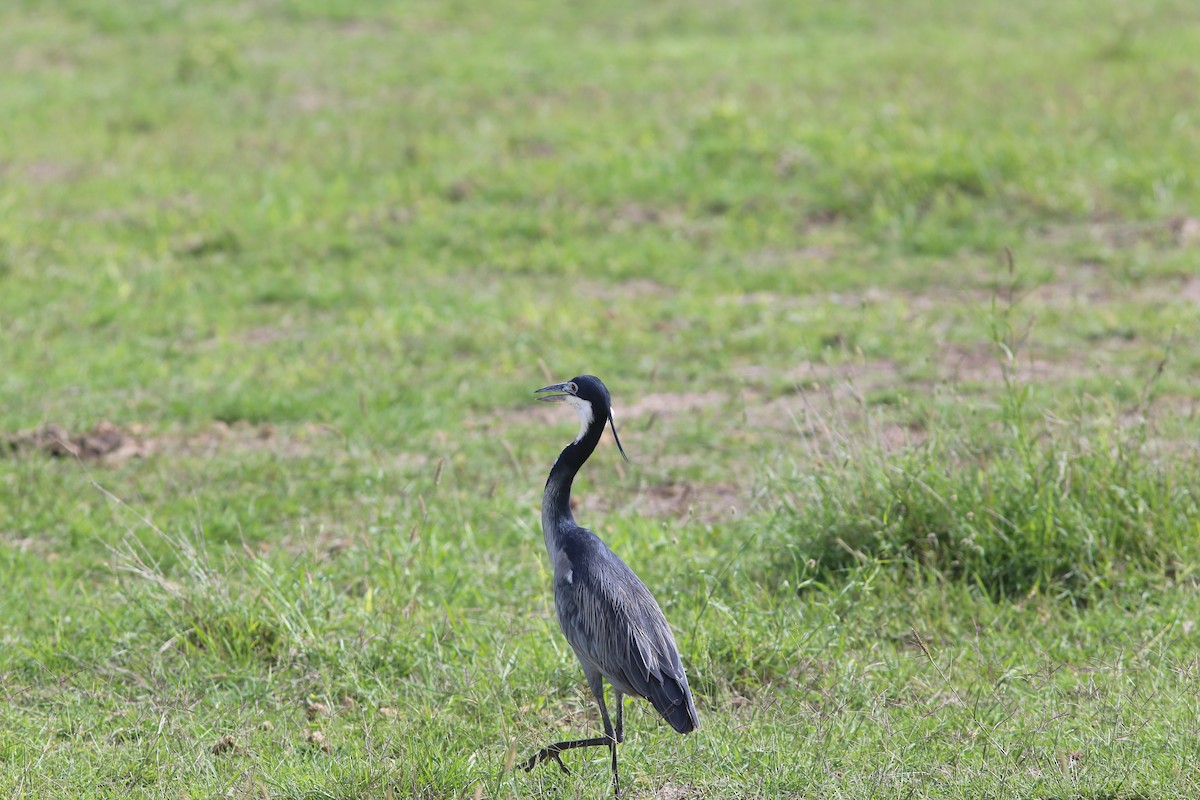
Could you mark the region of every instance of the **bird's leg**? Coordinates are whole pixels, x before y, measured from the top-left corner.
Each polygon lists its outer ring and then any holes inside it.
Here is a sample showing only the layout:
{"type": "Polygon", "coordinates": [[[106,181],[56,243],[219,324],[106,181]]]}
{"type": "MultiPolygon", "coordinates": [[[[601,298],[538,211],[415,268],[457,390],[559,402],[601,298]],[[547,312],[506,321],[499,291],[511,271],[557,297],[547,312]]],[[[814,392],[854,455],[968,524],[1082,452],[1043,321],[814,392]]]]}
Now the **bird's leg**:
{"type": "MultiPolygon", "coordinates": [[[[606,746],[610,748],[614,787],[614,796],[619,798],[619,775],[617,765],[616,744],[624,737],[614,731],[608,711],[604,701],[602,676],[597,672],[587,671],[587,677],[590,688],[597,701],[600,710],[605,732],[604,736],[586,739],[558,742],[543,748],[518,766],[526,771],[530,771],[539,763],[550,758],[558,763],[563,772],[569,774],[569,770],[561,760],[560,753],[566,750],[584,747],[599,746],[606,746]]],[[[618,708],[618,723],[620,726],[622,696],[617,692],[618,708]]]]}
{"type": "Polygon", "coordinates": [[[606,729],[612,737],[611,752],[611,760],[614,788],[614,797],[619,797],[620,788],[617,761],[617,744],[623,742],[623,705],[624,697],[621,692],[614,687],[616,718],[615,736],[606,724],[606,729]]]}
{"type": "MultiPolygon", "coordinates": [[[[615,734],[604,699],[603,680],[599,672],[591,672],[587,675],[590,687],[598,703],[604,725],[605,735],[610,748],[614,793],[614,798],[620,798],[620,788],[617,758],[617,744],[621,739],[620,734],[615,734]]],[[[617,703],[618,726],[622,716],[622,711],[621,707],[622,697],[619,691],[614,686],[614,692],[617,703]]]]}
{"type": "Polygon", "coordinates": [[[584,747],[599,746],[612,746],[612,739],[607,736],[578,740],[558,742],[544,747],[528,759],[517,765],[523,770],[530,771],[539,763],[548,759],[555,761],[564,773],[570,773],[570,771],[561,760],[560,753],[566,750],[584,747]]]}

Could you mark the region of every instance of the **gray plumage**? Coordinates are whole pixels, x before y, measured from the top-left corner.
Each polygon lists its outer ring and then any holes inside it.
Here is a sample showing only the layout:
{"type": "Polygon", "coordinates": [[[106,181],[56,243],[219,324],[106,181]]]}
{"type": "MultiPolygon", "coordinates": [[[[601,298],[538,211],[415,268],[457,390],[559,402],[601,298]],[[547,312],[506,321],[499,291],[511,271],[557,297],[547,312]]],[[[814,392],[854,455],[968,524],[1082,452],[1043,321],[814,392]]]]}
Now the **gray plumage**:
{"type": "Polygon", "coordinates": [[[592,532],[576,524],[570,508],[570,491],[574,476],[593,451],[607,422],[615,434],[608,391],[594,376],[579,376],[571,381],[537,390],[558,393],[541,399],[566,402],[578,411],[581,421],[580,435],[562,451],[548,478],[542,502],[542,524],[546,547],[553,567],[555,602],[559,625],[578,658],[600,710],[605,736],[550,744],[521,765],[528,771],[545,759],[553,759],[567,772],[558,753],[575,747],[610,746],[615,794],[620,794],[615,746],[623,740],[623,695],[646,698],[677,732],[687,733],[698,727],[698,717],[672,633],[655,599],[635,573],[592,532]],[[607,679],[615,693],[616,727],[612,725],[604,699],[603,682],[607,679]]]}
{"type": "Polygon", "coordinates": [[[638,696],[648,700],[679,733],[688,733],[698,725],[686,678],[669,625],[654,598],[632,570],[592,532],[575,525],[558,530],[558,551],[551,551],[554,567],[554,593],[559,625],[587,673],[597,671],[621,694],[638,696]]]}

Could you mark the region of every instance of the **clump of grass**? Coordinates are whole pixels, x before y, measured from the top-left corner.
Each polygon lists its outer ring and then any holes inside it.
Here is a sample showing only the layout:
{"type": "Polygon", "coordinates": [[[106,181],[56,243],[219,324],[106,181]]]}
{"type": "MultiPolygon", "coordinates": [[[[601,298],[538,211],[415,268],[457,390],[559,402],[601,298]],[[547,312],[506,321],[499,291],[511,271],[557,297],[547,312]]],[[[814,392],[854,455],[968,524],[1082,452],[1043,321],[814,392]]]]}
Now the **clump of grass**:
{"type": "Polygon", "coordinates": [[[880,560],[930,568],[947,578],[977,584],[993,595],[1018,596],[1035,590],[1061,591],[1078,598],[1145,578],[1174,576],[1194,555],[1200,473],[1181,464],[1158,464],[1138,444],[1104,443],[1115,431],[1106,426],[1093,432],[1095,439],[1080,441],[1068,436],[1045,437],[1027,450],[996,442],[932,439],[918,451],[891,455],[881,450],[857,460],[853,469],[834,465],[795,483],[785,526],[797,534],[793,551],[808,572],[828,576],[861,562],[880,560]]]}
{"type": "Polygon", "coordinates": [[[1122,424],[1122,414],[1111,409],[1097,415],[1083,402],[1067,417],[1032,413],[1027,403],[1033,387],[1019,381],[1016,364],[1029,327],[1018,333],[1013,324],[1015,304],[1011,286],[1004,306],[992,302],[993,337],[1005,386],[1000,403],[971,416],[940,419],[922,445],[899,451],[889,450],[880,440],[854,434],[832,443],[835,456],[810,473],[794,477],[785,488],[787,512],[780,519],[791,561],[799,570],[801,582],[829,580],[856,565],[884,561],[905,569],[927,569],[947,579],[974,584],[993,596],[1018,596],[1037,591],[1060,593],[1082,603],[1099,593],[1177,577],[1195,559],[1200,499],[1200,469],[1193,461],[1158,458],[1144,413],[1149,392],[1168,361],[1164,357],[1147,383],[1133,422],[1122,424]]]}
{"type": "Polygon", "coordinates": [[[258,663],[274,664],[294,653],[302,652],[317,637],[312,627],[312,596],[296,601],[288,593],[289,581],[283,580],[267,562],[248,553],[242,569],[235,569],[233,563],[214,563],[209,546],[199,534],[194,540],[183,534],[166,534],[156,528],[152,529],[173,562],[169,568],[142,542],[131,535],[115,552],[114,567],[132,579],[122,581],[121,587],[127,602],[145,615],[146,630],[160,641],[159,653],[175,650],[189,656],[204,655],[224,663],[247,665],[258,663]]]}

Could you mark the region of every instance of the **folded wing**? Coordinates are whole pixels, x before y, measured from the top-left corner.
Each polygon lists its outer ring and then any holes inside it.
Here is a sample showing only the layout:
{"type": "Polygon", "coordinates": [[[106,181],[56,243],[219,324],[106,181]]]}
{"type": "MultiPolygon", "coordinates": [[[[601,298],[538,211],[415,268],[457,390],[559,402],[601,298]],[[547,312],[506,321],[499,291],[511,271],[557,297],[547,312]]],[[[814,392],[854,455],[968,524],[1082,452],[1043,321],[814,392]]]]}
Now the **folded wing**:
{"type": "Polygon", "coordinates": [[[656,601],[633,571],[592,534],[581,529],[580,534],[564,544],[555,567],[555,595],[560,627],[582,663],[598,670],[618,691],[646,698],[677,732],[687,733],[698,727],[698,718],[688,684],[671,631],[656,601]]]}

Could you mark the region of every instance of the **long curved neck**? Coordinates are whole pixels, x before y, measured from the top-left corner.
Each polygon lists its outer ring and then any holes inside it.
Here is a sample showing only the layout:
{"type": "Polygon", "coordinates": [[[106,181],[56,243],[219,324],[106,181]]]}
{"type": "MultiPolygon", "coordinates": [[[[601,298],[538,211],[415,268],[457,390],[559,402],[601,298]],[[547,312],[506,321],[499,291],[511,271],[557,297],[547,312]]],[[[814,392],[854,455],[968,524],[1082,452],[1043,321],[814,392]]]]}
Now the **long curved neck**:
{"type": "Polygon", "coordinates": [[[548,551],[553,555],[555,549],[552,540],[552,534],[564,524],[575,524],[570,505],[570,496],[573,479],[595,449],[603,431],[606,417],[597,415],[583,432],[580,438],[565,447],[552,468],[545,485],[542,504],[542,525],[548,551]]]}

